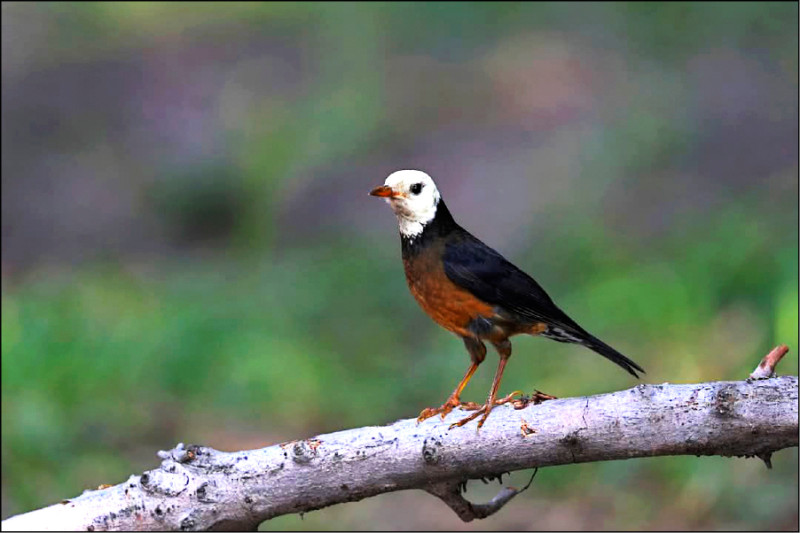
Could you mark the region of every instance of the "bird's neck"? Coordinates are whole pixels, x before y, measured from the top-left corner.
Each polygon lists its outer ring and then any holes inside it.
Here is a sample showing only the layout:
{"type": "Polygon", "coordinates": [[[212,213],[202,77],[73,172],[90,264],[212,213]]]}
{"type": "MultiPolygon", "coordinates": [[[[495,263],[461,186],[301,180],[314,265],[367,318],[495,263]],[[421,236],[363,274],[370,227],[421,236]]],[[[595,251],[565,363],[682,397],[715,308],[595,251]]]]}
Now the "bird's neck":
{"type": "Polygon", "coordinates": [[[440,199],[437,205],[435,217],[422,226],[421,230],[412,235],[402,232],[400,233],[403,256],[406,257],[415,255],[427,247],[438,239],[445,237],[455,229],[459,227],[453,218],[443,199],[440,199]]]}

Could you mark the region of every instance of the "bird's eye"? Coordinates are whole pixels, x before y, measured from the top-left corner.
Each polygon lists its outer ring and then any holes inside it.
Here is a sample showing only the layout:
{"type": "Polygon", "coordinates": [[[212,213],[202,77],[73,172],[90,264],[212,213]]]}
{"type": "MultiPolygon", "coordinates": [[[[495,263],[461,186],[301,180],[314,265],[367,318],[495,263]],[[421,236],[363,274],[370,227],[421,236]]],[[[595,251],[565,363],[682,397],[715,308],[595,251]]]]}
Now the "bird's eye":
{"type": "Polygon", "coordinates": [[[423,183],[416,183],[410,186],[410,192],[416,195],[420,194],[421,191],[423,187],[423,183]]]}

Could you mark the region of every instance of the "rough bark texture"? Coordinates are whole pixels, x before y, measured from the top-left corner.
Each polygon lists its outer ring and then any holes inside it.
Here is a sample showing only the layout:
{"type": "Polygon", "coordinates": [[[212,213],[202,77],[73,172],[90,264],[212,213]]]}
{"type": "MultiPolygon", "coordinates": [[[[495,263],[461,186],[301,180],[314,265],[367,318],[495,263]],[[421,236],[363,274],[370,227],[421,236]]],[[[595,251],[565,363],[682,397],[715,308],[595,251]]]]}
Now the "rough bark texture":
{"type": "Polygon", "coordinates": [[[3,529],[138,530],[255,529],[260,522],[279,515],[302,512],[398,490],[423,489],[442,499],[464,520],[482,518],[497,511],[520,491],[507,487],[488,504],[473,504],[462,498],[461,487],[466,480],[496,476],[515,470],[575,463],[667,455],[760,456],[768,465],[771,452],[798,445],[798,381],[796,375],[770,379],[692,384],[640,385],[628,390],[596,396],[553,400],[519,409],[506,405],[496,407],[478,434],[474,425],[448,430],[448,425],[464,415],[458,408],[443,421],[436,417],[417,425],[414,420],[401,420],[386,426],[352,429],[250,451],[229,453],[202,446],[180,446],[160,454],[162,466],[115,486],[85,493],[76,498],[3,521],[3,529]]]}

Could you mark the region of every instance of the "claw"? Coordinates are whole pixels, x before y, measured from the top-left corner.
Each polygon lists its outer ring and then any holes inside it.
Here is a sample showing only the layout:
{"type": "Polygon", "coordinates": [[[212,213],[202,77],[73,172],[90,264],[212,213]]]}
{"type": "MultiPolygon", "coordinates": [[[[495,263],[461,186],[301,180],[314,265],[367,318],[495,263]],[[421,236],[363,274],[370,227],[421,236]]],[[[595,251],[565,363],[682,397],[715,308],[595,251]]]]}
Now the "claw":
{"type": "Polygon", "coordinates": [[[426,408],[419,415],[417,419],[417,424],[438,414],[444,419],[455,407],[468,411],[475,411],[468,416],[454,423],[450,424],[449,429],[456,427],[461,427],[473,420],[481,416],[477,426],[478,430],[482,427],[493,407],[509,403],[516,409],[521,409],[528,406],[531,403],[535,405],[547,400],[556,399],[555,397],[536,390],[531,396],[526,396],[520,391],[515,391],[502,398],[491,403],[480,405],[474,402],[461,402],[459,398],[452,396],[441,406],[437,408],[426,408]]]}
{"type": "Polygon", "coordinates": [[[515,401],[514,397],[518,395],[520,396],[524,395],[522,391],[517,390],[509,394],[505,397],[499,400],[495,401],[493,405],[501,405],[510,402],[515,401]]]}
{"type": "MultiPolygon", "coordinates": [[[[489,415],[493,407],[507,403],[519,401],[515,396],[524,394],[520,391],[514,391],[505,397],[496,401],[479,406],[473,402],[469,402],[470,406],[465,409],[476,411],[469,416],[461,420],[450,425],[448,429],[451,429],[455,427],[461,427],[471,421],[480,416],[481,418],[478,423],[477,430],[478,430],[482,427],[489,415]]],[[[462,409],[464,405],[466,405],[462,403],[462,409]]]]}
{"type": "Polygon", "coordinates": [[[451,396],[443,405],[437,408],[426,408],[421,412],[417,418],[417,423],[419,423],[440,413],[442,420],[451,412],[453,408],[460,405],[461,403],[458,397],[451,396]]]}
{"type": "Polygon", "coordinates": [[[486,405],[479,408],[476,412],[463,419],[451,424],[448,428],[448,430],[452,429],[455,427],[460,427],[480,416],[483,414],[482,418],[479,422],[477,428],[479,430],[488,415],[488,412],[486,412],[486,405]]]}

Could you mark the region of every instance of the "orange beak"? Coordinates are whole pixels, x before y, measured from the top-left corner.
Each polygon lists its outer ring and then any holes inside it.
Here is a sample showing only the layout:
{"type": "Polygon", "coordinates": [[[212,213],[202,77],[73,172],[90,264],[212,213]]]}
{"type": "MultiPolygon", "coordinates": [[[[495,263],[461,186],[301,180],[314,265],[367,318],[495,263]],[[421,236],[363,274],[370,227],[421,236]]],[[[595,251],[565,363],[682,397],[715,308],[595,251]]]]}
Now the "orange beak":
{"type": "Polygon", "coordinates": [[[387,198],[395,197],[396,195],[393,189],[386,185],[381,185],[371,190],[369,194],[373,196],[387,198]]]}

